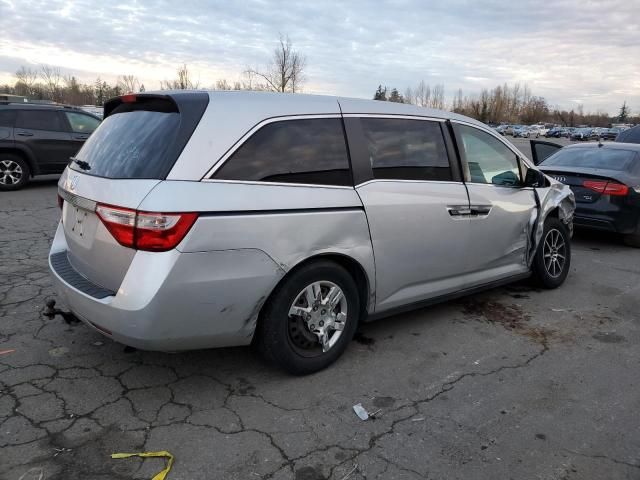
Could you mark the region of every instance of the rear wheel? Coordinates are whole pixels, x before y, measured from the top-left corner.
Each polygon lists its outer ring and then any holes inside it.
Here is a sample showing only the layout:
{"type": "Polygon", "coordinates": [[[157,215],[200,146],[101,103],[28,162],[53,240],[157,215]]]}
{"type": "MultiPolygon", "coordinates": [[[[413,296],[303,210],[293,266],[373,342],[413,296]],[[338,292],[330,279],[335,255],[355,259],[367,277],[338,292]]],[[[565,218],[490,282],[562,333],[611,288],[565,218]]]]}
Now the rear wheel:
{"type": "Polygon", "coordinates": [[[0,191],[16,190],[22,188],[28,183],[30,176],[30,171],[27,162],[18,155],[7,153],[0,153],[0,191]]]}
{"type": "Polygon", "coordinates": [[[294,272],[279,285],[266,305],[261,314],[256,333],[256,344],[266,358],[292,374],[306,374],[315,372],[325,368],[336,360],[344,351],[353,337],[357,326],[360,307],[356,283],[348,272],[339,265],[329,261],[319,261],[307,265],[294,272]]]}
{"type": "Polygon", "coordinates": [[[570,236],[567,228],[558,218],[549,218],[545,221],[542,239],[533,262],[533,269],[534,277],[539,284],[545,288],[552,289],[559,287],[565,280],[568,274],[570,268],[571,254],[570,236]]]}
{"type": "Polygon", "coordinates": [[[640,248],[640,223],[639,223],[635,233],[633,234],[625,235],[623,238],[624,243],[629,246],[640,248]]]}

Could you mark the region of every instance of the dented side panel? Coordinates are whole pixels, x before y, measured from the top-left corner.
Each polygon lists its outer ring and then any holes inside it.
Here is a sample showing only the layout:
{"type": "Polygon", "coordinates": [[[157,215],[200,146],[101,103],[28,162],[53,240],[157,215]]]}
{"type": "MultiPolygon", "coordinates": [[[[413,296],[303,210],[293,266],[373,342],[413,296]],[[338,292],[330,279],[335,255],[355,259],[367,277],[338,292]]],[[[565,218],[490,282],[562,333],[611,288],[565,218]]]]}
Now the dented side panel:
{"type": "Polygon", "coordinates": [[[573,218],[576,205],[574,195],[570,187],[559,182],[547,176],[550,186],[536,189],[539,204],[537,209],[533,213],[530,220],[530,228],[532,232],[528,253],[527,262],[529,266],[532,264],[534,257],[543,235],[545,221],[551,212],[557,210],[560,220],[568,227],[571,234],[573,234],[573,218]]]}

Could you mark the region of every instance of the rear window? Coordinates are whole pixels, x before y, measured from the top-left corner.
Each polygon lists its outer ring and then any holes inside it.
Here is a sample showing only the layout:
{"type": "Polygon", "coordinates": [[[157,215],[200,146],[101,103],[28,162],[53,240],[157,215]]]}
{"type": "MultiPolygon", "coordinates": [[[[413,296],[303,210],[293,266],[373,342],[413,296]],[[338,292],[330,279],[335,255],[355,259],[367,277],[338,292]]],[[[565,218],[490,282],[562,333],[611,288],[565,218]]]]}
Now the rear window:
{"type": "Polygon", "coordinates": [[[622,171],[631,172],[634,168],[636,161],[636,152],[627,150],[600,148],[575,148],[571,149],[562,149],[542,162],[543,166],[575,167],[622,171]]]}
{"type": "Polygon", "coordinates": [[[95,176],[116,179],[163,179],[167,176],[199,122],[208,104],[208,94],[201,92],[193,92],[186,94],[178,95],[175,100],[169,97],[152,95],[138,95],[134,102],[126,103],[119,97],[104,104],[106,117],[88,139],[69,165],[72,169],[95,176]]]}

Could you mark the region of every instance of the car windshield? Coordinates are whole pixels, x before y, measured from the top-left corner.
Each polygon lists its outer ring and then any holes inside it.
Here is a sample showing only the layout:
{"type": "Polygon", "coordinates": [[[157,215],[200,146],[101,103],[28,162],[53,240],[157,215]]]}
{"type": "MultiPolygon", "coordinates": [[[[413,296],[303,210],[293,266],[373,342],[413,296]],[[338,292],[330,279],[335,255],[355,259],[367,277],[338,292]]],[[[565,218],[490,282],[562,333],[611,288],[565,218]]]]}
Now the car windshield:
{"type": "Polygon", "coordinates": [[[601,169],[623,171],[631,172],[637,160],[637,155],[635,151],[628,150],[601,148],[566,148],[560,150],[556,153],[543,161],[541,165],[547,167],[551,166],[572,167],[579,167],[601,169]]]}

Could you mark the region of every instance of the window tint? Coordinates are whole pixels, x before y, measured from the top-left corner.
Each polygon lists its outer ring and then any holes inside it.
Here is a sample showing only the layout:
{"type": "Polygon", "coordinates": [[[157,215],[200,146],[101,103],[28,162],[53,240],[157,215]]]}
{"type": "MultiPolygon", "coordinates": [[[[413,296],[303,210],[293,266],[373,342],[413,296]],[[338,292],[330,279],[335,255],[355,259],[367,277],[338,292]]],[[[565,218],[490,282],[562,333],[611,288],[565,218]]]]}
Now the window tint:
{"type": "Polygon", "coordinates": [[[15,116],[15,110],[0,110],[0,127],[12,127],[14,126],[15,116]]]}
{"type": "Polygon", "coordinates": [[[636,152],[629,150],[601,148],[589,148],[570,148],[562,149],[545,160],[541,165],[546,166],[581,167],[632,172],[637,161],[636,152]]]}
{"type": "Polygon", "coordinates": [[[218,179],[336,185],[348,185],[352,183],[342,124],[340,119],[302,119],[276,122],[265,125],[250,137],[226,162],[213,177],[218,179]]]}
{"type": "Polygon", "coordinates": [[[93,117],[84,114],[72,112],[64,112],[71,126],[72,131],[76,133],[92,133],[96,129],[100,122],[93,117]]]}
{"type": "Polygon", "coordinates": [[[437,122],[418,120],[378,118],[362,118],[361,121],[368,148],[370,162],[374,178],[379,179],[436,180],[452,180],[452,175],[440,126],[437,122]]]}
{"type": "Polygon", "coordinates": [[[64,131],[66,130],[57,111],[51,110],[20,110],[17,115],[16,128],[52,131],[64,131]]]}
{"type": "Polygon", "coordinates": [[[457,131],[461,138],[467,162],[465,175],[470,182],[481,183],[489,183],[497,185],[510,186],[521,184],[517,156],[499,140],[487,133],[475,128],[462,125],[457,125],[457,131]]]}

